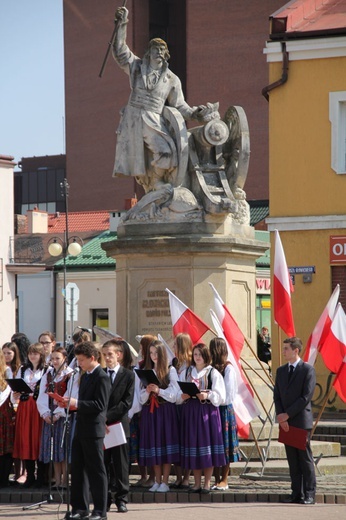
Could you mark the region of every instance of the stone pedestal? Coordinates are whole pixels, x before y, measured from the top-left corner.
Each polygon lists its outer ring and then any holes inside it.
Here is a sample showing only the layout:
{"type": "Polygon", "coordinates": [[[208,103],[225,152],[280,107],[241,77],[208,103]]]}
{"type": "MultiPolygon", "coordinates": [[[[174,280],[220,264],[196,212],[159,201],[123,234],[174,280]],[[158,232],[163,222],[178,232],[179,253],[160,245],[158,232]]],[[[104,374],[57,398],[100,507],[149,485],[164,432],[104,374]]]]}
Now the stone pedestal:
{"type": "MultiPolygon", "coordinates": [[[[225,233],[225,222],[220,228],[218,233],[202,233],[202,224],[196,233],[185,234],[181,225],[174,226],[164,234],[160,226],[141,225],[136,223],[131,230],[119,230],[118,239],[103,245],[109,255],[116,259],[117,309],[117,332],[134,344],[136,334],[159,333],[167,340],[172,336],[172,329],[168,297],[165,288],[169,289],[191,309],[206,322],[212,326],[209,309],[214,308],[213,295],[208,282],[213,284],[237,321],[243,332],[256,349],[255,296],[255,260],[268,248],[268,244],[255,240],[253,228],[249,226],[233,225],[233,234],[225,233]],[[160,235],[155,234],[155,229],[160,231],[160,235]]],[[[204,231],[208,231],[208,224],[204,224],[204,231]]]]}
{"type": "MultiPolygon", "coordinates": [[[[134,337],[139,334],[161,334],[166,341],[172,337],[172,327],[167,288],[172,292],[212,328],[210,309],[214,309],[214,297],[208,282],[212,283],[231,312],[249,343],[251,348],[245,344],[241,355],[254,370],[244,364],[244,369],[254,383],[260,399],[268,411],[272,403],[272,393],[254,371],[260,370],[263,378],[267,379],[251,351],[257,352],[256,318],[255,307],[256,303],[255,264],[256,258],[263,255],[270,245],[254,239],[254,229],[250,226],[236,224],[229,219],[212,220],[195,226],[178,223],[161,225],[144,223],[128,224],[118,229],[118,239],[101,246],[116,260],[116,285],[117,333],[123,336],[134,346],[139,346],[134,337]]],[[[207,333],[202,339],[208,345],[213,333],[207,333]]],[[[261,416],[265,419],[265,412],[261,410],[261,416]]]]}

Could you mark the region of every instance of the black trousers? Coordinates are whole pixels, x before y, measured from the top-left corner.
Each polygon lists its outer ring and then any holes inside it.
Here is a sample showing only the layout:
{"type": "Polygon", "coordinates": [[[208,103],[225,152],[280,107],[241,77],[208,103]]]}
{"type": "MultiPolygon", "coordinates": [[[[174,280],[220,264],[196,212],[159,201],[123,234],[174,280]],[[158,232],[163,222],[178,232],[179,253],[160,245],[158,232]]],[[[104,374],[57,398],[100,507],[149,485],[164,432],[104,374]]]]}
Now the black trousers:
{"type": "MultiPolygon", "coordinates": [[[[122,502],[127,503],[128,501],[129,485],[129,464],[128,443],[104,450],[104,456],[107,474],[108,476],[108,493],[114,493],[114,500],[116,505],[122,502]]],[[[111,499],[109,495],[108,499],[110,504],[111,499]]]]}
{"type": "Polygon", "coordinates": [[[300,498],[314,498],[316,491],[316,481],[314,461],[310,445],[310,442],[307,443],[306,450],[302,450],[286,445],[285,446],[291,481],[292,496],[300,498]]]}
{"type": "Polygon", "coordinates": [[[94,512],[102,516],[106,516],[107,504],[107,476],[104,461],[103,438],[87,438],[79,439],[76,435],[72,441],[71,474],[71,504],[73,513],[78,510],[85,511],[89,511],[89,486],[94,506],[94,512]]]}

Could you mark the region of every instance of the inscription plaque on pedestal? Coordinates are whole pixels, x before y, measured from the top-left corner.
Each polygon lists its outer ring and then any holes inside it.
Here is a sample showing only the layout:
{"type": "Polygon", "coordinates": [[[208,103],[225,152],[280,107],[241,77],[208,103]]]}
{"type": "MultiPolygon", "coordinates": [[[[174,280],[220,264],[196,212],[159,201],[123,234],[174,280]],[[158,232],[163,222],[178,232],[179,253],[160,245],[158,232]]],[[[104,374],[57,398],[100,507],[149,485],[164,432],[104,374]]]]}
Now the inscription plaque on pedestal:
{"type": "MultiPolygon", "coordinates": [[[[138,295],[137,303],[138,329],[141,334],[152,334],[157,335],[159,332],[166,340],[172,336],[172,326],[168,294],[165,289],[167,286],[167,278],[160,280],[146,280],[138,289],[138,295]]],[[[175,292],[173,288],[171,292],[175,292]]],[[[172,282],[169,286],[172,287],[172,282]]]]}

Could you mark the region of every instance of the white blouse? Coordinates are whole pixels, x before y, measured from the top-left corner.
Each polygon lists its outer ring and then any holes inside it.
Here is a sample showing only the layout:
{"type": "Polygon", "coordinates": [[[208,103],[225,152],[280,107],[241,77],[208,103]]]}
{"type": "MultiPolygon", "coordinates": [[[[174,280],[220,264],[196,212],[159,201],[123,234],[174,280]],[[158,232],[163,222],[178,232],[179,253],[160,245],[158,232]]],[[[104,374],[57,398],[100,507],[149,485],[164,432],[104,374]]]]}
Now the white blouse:
{"type": "MultiPolygon", "coordinates": [[[[186,379],[186,370],[180,374],[180,381],[195,382],[198,387],[202,391],[207,389],[205,383],[209,373],[211,370],[211,376],[212,388],[208,395],[208,400],[215,406],[220,406],[225,401],[226,397],[226,393],[225,384],[222,375],[215,369],[214,369],[209,365],[205,367],[200,371],[197,371],[196,367],[192,365],[190,374],[186,379]]],[[[180,389],[179,392],[177,402],[180,405],[183,401],[182,396],[182,392],[180,389]]]]}
{"type": "MultiPolygon", "coordinates": [[[[41,381],[39,394],[38,398],[36,402],[40,416],[44,417],[50,414],[51,410],[49,404],[49,397],[47,393],[47,378],[50,373],[54,378],[54,373],[55,369],[51,366],[43,376],[41,381]]],[[[59,374],[55,377],[55,381],[58,382],[62,380],[65,376],[73,371],[69,366],[59,372],[59,374]]],[[[56,406],[53,413],[61,416],[65,416],[65,412],[63,408],[56,406]]]]}
{"type": "Polygon", "coordinates": [[[135,374],[135,381],[134,396],[133,403],[129,411],[128,412],[128,416],[130,420],[132,419],[133,415],[141,411],[142,407],[140,401],[140,389],[141,383],[140,385],[140,380],[136,373],[135,374]]]}
{"type": "Polygon", "coordinates": [[[232,404],[235,398],[237,391],[237,383],[235,370],[231,364],[227,364],[229,365],[226,365],[223,378],[224,378],[226,393],[225,401],[220,404],[224,405],[227,405],[232,404]]]}
{"type": "Polygon", "coordinates": [[[187,368],[190,366],[184,362],[182,366],[178,369],[176,368],[178,375],[180,381],[180,377],[183,372],[185,373],[187,368]]]}
{"type": "MultiPolygon", "coordinates": [[[[37,383],[41,379],[44,374],[44,369],[32,370],[31,368],[27,368],[24,373],[23,378],[32,391],[33,394],[35,387],[37,383]]],[[[22,377],[22,367],[20,367],[16,375],[16,379],[21,379],[22,377]]]]}
{"type": "MultiPolygon", "coordinates": [[[[9,396],[11,392],[11,389],[9,385],[7,385],[5,389],[2,391],[0,391],[0,407],[3,405],[9,396]]],[[[5,377],[6,379],[10,379],[13,378],[12,370],[8,367],[7,367],[5,371],[5,377]]]]}
{"type": "MultiPolygon", "coordinates": [[[[169,386],[165,389],[160,388],[158,395],[167,401],[172,403],[176,403],[178,392],[179,394],[178,376],[176,371],[174,367],[169,367],[169,379],[170,381],[169,386]]],[[[140,390],[140,394],[139,398],[141,405],[145,404],[148,400],[150,395],[141,384],[140,390]]],[[[155,375],[156,373],[154,369],[155,375]]]]}

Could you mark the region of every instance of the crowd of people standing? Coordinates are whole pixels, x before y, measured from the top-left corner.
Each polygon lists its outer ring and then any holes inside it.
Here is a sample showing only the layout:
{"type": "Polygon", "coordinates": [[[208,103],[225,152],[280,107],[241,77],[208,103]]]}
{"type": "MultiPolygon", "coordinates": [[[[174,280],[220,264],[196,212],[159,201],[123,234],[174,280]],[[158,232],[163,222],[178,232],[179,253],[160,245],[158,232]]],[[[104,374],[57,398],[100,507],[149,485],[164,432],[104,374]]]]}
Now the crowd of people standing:
{"type": "Polygon", "coordinates": [[[0,486],[19,483],[25,473],[26,479],[22,486],[29,487],[48,485],[60,489],[68,487],[71,470],[71,520],[81,520],[89,515],[89,487],[94,501],[92,520],[104,519],[113,501],[119,512],[127,512],[130,465],[138,463],[141,479],[136,483],[152,492],[166,493],[171,487],[184,489],[192,493],[208,493],[213,489],[226,489],[230,463],[240,460],[236,423],[232,403],[236,387],[234,370],[227,360],[227,346],[223,339],[215,338],[208,346],[202,343],[193,345],[188,334],[179,334],[174,341],[174,358],[165,343],[152,335],[141,336],[138,358],[134,358],[126,341],[119,339],[110,340],[101,345],[92,342],[89,333],[80,330],[73,336],[74,348],[68,353],[63,346],[57,346],[54,335],[48,331],[41,333],[37,343],[30,344],[24,334],[15,336],[0,351],[0,486]],[[103,451],[103,440],[111,425],[121,422],[127,442],[103,451]],[[23,379],[29,388],[26,394],[12,390],[6,381],[11,379],[23,379]],[[136,374],[136,368],[153,371],[156,377],[155,383],[145,384],[136,374]],[[182,390],[180,383],[193,382],[197,387],[196,395],[191,395],[182,390]],[[14,481],[8,480],[12,469],[15,475],[14,481]],[[174,484],[168,479],[172,473],[176,476],[174,484]],[[194,485],[188,483],[192,472],[194,485]],[[66,414],[70,419],[66,429],[66,414]]]}

